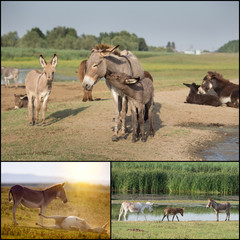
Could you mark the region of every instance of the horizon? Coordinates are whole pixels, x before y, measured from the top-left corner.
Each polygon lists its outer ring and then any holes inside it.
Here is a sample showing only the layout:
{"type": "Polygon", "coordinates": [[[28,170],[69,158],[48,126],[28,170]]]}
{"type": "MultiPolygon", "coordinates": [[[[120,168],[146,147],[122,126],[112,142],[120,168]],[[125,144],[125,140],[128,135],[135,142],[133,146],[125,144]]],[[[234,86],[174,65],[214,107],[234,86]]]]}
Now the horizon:
{"type": "Polygon", "coordinates": [[[70,28],[74,28],[79,36],[83,34],[88,35],[93,35],[98,37],[101,32],[114,32],[127,31],[145,39],[147,45],[157,47],[166,46],[168,42],[174,42],[177,51],[194,50],[198,49],[201,50],[215,51],[230,41],[239,39],[239,2],[235,1],[226,1],[216,2],[212,1],[202,2],[149,1],[142,1],[138,2],[132,1],[102,1],[98,2],[88,1],[83,1],[77,2],[71,1],[57,2],[39,2],[27,1],[15,2],[1,1],[1,36],[10,32],[16,31],[20,38],[34,27],[38,27],[44,34],[59,26],[70,28]],[[72,14],[70,18],[65,18],[62,16],[68,12],[72,14]],[[39,9],[39,11],[33,11],[33,9],[39,9]],[[44,10],[44,18],[41,17],[44,10]],[[103,12],[108,14],[101,14],[103,12]]]}
{"type": "Polygon", "coordinates": [[[30,174],[39,177],[45,177],[64,178],[68,182],[80,182],[94,184],[101,184],[106,185],[106,183],[110,183],[110,162],[20,162],[22,163],[16,162],[1,162],[1,174],[15,174],[25,175],[30,174]]]}

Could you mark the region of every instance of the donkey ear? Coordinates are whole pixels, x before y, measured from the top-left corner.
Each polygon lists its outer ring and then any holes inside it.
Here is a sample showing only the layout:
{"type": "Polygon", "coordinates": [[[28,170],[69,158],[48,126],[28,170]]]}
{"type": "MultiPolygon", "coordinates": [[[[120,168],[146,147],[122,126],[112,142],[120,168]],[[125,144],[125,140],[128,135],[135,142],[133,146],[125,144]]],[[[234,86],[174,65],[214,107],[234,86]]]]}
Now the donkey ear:
{"type": "Polygon", "coordinates": [[[45,67],[47,63],[44,58],[43,55],[40,55],[40,65],[44,68],[45,67]]]}
{"type": "Polygon", "coordinates": [[[191,84],[182,83],[186,86],[189,87],[191,87],[191,84]]]}
{"type": "Polygon", "coordinates": [[[55,53],[51,61],[51,63],[53,67],[56,67],[57,63],[57,56],[55,53]]]}
{"type": "Polygon", "coordinates": [[[65,183],[66,182],[62,183],[62,186],[66,185],[65,184],[65,183]]]}

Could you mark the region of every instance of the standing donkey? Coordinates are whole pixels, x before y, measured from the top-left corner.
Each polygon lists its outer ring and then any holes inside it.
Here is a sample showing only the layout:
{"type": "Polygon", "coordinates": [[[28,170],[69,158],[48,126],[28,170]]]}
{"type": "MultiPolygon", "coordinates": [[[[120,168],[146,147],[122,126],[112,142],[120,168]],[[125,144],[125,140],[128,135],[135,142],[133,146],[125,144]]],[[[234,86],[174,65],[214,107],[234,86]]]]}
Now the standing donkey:
{"type": "Polygon", "coordinates": [[[55,68],[57,64],[57,56],[55,53],[52,59],[49,63],[46,62],[42,55],[40,55],[40,63],[43,68],[43,72],[41,72],[37,70],[33,70],[28,73],[26,77],[25,83],[27,96],[28,96],[28,108],[29,124],[34,126],[34,122],[38,126],[40,106],[41,108],[40,102],[43,101],[42,117],[42,121],[43,127],[46,123],[45,122],[45,118],[47,107],[47,102],[52,89],[52,83],[54,76],[55,68]]]}
{"type": "Polygon", "coordinates": [[[14,79],[15,83],[15,88],[19,87],[18,86],[18,80],[19,70],[16,68],[7,68],[2,66],[1,69],[1,74],[3,77],[5,81],[5,87],[8,87],[10,84],[9,80],[14,79]]]}
{"type": "Polygon", "coordinates": [[[173,222],[175,215],[178,221],[179,221],[177,214],[178,213],[180,213],[183,217],[184,209],[185,208],[173,208],[169,207],[164,210],[164,215],[162,219],[162,222],[167,215],[168,222],[169,220],[168,214],[169,215],[173,215],[173,216],[172,220],[173,222]]]}
{"type": "MultiPolygon", "coordinates": [[[[29,189],[29,188],[21,186],[22,185],[15,185],[10,189],[9,194],[9,203],[11,200],[10,194],[12,195],[13,201],[14,202],[12,210],[14,224],[18,224],[16,220],[15,214],[17,208],[20,203],[24,206],[28,208],[40,208],[40,213],[44,215],[46,207],[51,203],[51,201],[58,197],[65,203],[68,201],[66,195],[65,191],[63,187],[64,183],[60,184],[57,184],[45,189],[41,191],[29,189]]],[[[40,216],[40,224],[43,224],[43,218],[44,217],[40,216]]]]}
{"type": "Polygon", "coordinates": [[[218,222],[219,220],[219,212],[226,212],[226,217],[225,221],[230,220],[230,206],[231,206],[229,202],[226,202],[222,204],[220,203],[218,203],[211,199],[208,199],[208,205],[207,203],[206,207],[209,208],[212,206],[216,213],[217,219],[218,222]]]}

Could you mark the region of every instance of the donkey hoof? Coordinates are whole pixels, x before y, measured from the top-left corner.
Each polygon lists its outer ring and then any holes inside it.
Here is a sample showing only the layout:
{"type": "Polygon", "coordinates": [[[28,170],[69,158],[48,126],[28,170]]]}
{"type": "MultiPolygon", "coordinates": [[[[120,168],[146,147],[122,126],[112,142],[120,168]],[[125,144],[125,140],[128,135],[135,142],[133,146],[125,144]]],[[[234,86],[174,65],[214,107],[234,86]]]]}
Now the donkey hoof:
{"type": "Polygon", "coordinates": [[[35,124],[31,122],[30,121],[29,126],[33,126],[35,124]]]}
{"type": "Polygon", "coordinates": [[[136,138],[133,137],[132,140],[133,144],[134,143],[136,142],[136,138]]]}
{"type": "Polygon", "coordinates": [[[43,127],[47,126],[47,125],[44,121],[42,124],[43,127]]]}
{"type": "Polygon", "coordinates": [[[145,137],[141,139],[142,142],[146,142],[146,138],[145,137]]]}
{"type": "Polygon", "coordinates": [[[112,136],[112,141],[114,142],[116,142],[120,139],[116,136],[112,136]]]}

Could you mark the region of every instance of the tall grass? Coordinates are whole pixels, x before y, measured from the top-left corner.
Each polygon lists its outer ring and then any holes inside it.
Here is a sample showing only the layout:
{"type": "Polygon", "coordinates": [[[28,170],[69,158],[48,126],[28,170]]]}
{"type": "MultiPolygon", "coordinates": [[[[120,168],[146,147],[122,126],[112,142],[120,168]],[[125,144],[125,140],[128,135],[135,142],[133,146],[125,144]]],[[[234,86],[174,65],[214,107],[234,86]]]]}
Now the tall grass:
{"type": "Polygon", "coordinates": [[[231,194],[239,194],[239,163],[234,163],[230,162],[226,163],[193,163],[149,163],[145,162],[143,163],[112,163],[112,192],[119,192],[142,193],[148,194],[171,193],[212,193],[231,194]]]}

